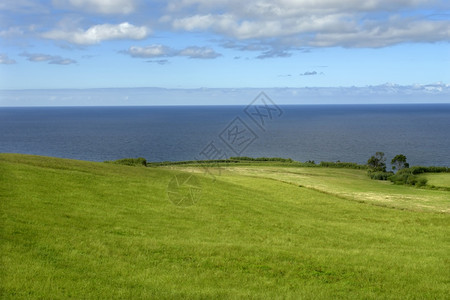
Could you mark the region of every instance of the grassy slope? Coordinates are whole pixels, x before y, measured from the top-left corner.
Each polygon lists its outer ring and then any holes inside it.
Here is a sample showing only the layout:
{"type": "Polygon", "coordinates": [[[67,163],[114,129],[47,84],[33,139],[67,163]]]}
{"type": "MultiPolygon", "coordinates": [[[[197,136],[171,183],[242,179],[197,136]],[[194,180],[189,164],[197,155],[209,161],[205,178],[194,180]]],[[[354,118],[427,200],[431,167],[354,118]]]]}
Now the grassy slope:
{"type": "MultiPolygon", "coordinates": [[[[64,298],[71,296],[78,298],[161,298],[184,297],[192,298],[231,297],[285,298],[303,296],[309,298],[414,298],[446,298],[450,280],[449,245],[450,214],[440,212],[444,204],[433,198],[449,196],[449,192],[420,190],[421,199],[439,207],[435,210],[415,205],[407,210],[394,209],[348,200],[342,196],[297,186],[298,174],[288,181],[289,172],[307,172],[291,169],[274,180],[263,176],[273,177],[268,170],[259,170],[231,168],[214,181],[203,175],[198,176],[202,184],[202,195],[197,204],[189,207],[178,207],[168,202],[166,187],[171,178],[180,171],[160,168],[133,167],[29,156],[0,154],[1,238],[1,292],[3,297],[64,298]]],[[[325,175],[314,174],[301,182],[303,186],[329,184],[329,188],[344,189],[344,193],[351,192],[352,176],[360,177],[359,171],[352,170],[346,175],[339,170],[310,168],[324,171],[325,175]]],[[[408,192],[416,195],[418,189],[393,186],[391,196],[408,192]]],[[[365,182],[353,187],[358,194],[367,187],[365,182]]]]}
{"type": "MultiPolygon", "coordinates": [[[[217,167],[202,168],[194,165],[188,166],[171,166],[166,168],[174,170],[182,170],[197,173],[204,174],[206,169],[211,174],[217,175],[223,180],[233,179],[237,175],[241,175],[259,178],[267,178],[315,190],[341,198],[380,206],[420,211],[441,212],[450,213],[449,192],[445,191],[420,189],[404,185],[395,185],[388,181],[371,180],[367,175],[367,171],[341,168],[299,167],[286,167],[291,164],[274,165],[269,163],[256,165],[229,165],[217,167]]],[[[450,173],[441,173],[437,174],[428,174],[419,176],[427,176],[435,186],[445,187],[450,184],[450,173]]]]}
{"type": "MultiPolygon", "coordinates": [[[[303,186],[334,195],[345,199],[354,200],[381,206],[392,207],[412,210],[445,212],[450,213],[449,195],[448,191],[431,191],[423,189],[413,188],[409,186],[395,185],[388,181],[371,180],[366,174],[365,170],[338,169],[326,168],[297,168],[293,170],[286,168],[274,167],[276,168],[261,168],[249,167],[247,168],[230,168],[229,170],[242,174],[270,178],[303,186]]],[[[448,179],[450,174],[446,174],[448,179]]]]}
{"type": "Polygon", "coordinates": [[[419,176],[424,177],[428,180],[427,184],[436,186],[441,187],[445,187],[450,188],[450,173],[436,173],[432,174],[422,174],[419,176]]]}

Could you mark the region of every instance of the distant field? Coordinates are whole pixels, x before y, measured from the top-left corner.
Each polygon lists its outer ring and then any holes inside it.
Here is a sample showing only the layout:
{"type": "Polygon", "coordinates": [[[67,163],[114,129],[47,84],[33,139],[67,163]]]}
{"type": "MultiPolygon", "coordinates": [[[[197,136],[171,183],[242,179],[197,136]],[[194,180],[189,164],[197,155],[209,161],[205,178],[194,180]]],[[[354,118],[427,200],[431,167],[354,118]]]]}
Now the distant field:
{"type": "MultiPolygon", "coordinates": [[[[254,166],[250,165],[228,165],[215,169],[213,168],[207,169],[207,171],[221,176],[215,176],[223,180],[229,180],[234,181],[236,176],[245,176],[267,178],[282,182],[304,187],[349,200],[381,206],[422,211],[450,212],[450,195],[448,191],[438,191],[415,188],[409,186],[399,185],[395,185],[388,181],[371,180],[367,175],[367,170],[357,170],[341,168],[297,167],[284,167],[280,165],[266,164],[262,164],[254,166]]],[[[432,178],[436,178],[441,180],[434,185],[444,186],[449,185],[450,173],[426,174],[432,178]]],[[[205,169],[193,166],[171,166],[170,169],[186,170],[198,173],[205,173],[205,169]]]]}
{"type": "MultiPolygon", "coordinates": [[[[204,169],[195,166],[137,167],[23,155],[0,154],[1,273],[0,294],[2,298],[52,299],[56,298],[123,299],[148,298],[163,299],[258,298],[262,299],[285,298],[327,299],[331,298],[376,299],[444,299],[448,297],[450,278],[450,228],[450,192],[393,185],[387,182],[370,180],[362,170],[288,167],[267,164],[223,167],[213,170],[215,178],[205,174],[204,169]],[[174,179],[187,178],[194,173],[195,204],[188,206],[175,205],[169,200],[168,191],[175,195],[192,195],[189,188],[173,190],[174,179]]],[[[431,179],[446,182],[444,177],[427,174],[431,179]]]]}
{"type": "Polygon", "coordinates": [[[428,185],[432,185],[440,187],[446,187],[450,188],[450,173],[438,173],[434,174],[422,174],[421,176],[425,177],[428,181],[427,183],[428,185]]]}

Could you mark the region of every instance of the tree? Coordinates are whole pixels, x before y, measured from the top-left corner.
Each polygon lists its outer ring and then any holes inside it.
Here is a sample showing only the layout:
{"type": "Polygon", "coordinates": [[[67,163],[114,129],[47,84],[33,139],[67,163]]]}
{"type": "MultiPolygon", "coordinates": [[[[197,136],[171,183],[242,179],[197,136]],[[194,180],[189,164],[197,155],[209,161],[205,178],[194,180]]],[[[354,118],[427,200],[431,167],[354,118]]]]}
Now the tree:
{"type": "Polygon", "coordinates": [[[406,156],[402,154],[397,154],[391,161],[393,171],[394,170],[400,170],[404,168],[408,168],[409,166],[409,164],[405,161],[407,160],[406,156]]]}
{"type": "Polygon", "coordinates": [[[370,158],[369,159],[367,163],[369,167],[375,171],[379,171],[386,172],[386,159],[384,155],[384,152],[376,152],[376,154],[370,158]]]}

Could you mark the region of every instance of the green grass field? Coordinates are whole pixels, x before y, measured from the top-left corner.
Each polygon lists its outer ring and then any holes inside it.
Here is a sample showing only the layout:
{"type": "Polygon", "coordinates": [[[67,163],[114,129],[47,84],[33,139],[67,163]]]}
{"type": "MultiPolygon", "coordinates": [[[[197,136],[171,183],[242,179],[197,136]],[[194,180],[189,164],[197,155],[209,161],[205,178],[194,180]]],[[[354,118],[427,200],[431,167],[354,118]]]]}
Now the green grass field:
{"type": "MultiPolygon", "coordinates": [[[[450,192],[394,185],[388,182],[370,180],[362,170],[319,168],[299,168],[268,164],[222,167],[213,180],[202,168],[194,166],[136,167],[24,155],[0,154],[1,273],[0,288],[1,298],[76,299],[138,299],[142,298],[169,299],[253,298],[262,299],[342,299],[447,299],[450,286],[450,192]],[[173,180],[194,174],[195,195],[188,186],[174,191],[173,180]],[[188,206],[172,204],[170,196],[192,195],[196,203],[188,206]]],[[[442,186],[448,183],[445,176],[436,177],[442,186]]]]}
{"type": "Polygon", "coordinates": [[[445,187],[450,188],[450,173],[438,173],[434,174],[422,174],[421,176],[425,177],[428,181],[428,184],[440,187],[445,187]]]}

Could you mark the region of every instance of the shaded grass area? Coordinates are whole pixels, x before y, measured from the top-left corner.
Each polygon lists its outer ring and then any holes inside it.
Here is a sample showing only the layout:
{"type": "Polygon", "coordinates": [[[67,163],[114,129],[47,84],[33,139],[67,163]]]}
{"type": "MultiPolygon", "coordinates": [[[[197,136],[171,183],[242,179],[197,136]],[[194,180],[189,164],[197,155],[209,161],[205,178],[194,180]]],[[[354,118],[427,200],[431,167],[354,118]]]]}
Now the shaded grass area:
{"type": "MultiPolygon", "coordinates": [[[[3,298],[239,298],[445,298],[449,287],[449,215],[444,213],[390,209],[347,200],[328,194],[253,173],[271,174],[283,171],[268,169],[244,170],[229,169],[214,180],[201,174],[197,175],[202,187],[201,197],[195,205],[187,207],[174,206],[167,198],[167,183],[182,171],[159,168],[144,168],[30,156],[0,154],[1,238],[1,294],[3,298]]],[[[314,168],[280,175],[295,177],[284,180],[297,180],[300,175],[309,180],[308,185],[329,183],[328,188],[342,186],[347,189],[363,177],[358,170],[337,170],[314,168]],[[324,170],[316,174],[311,170],[324,170]]],[[[365,189],[365,182],[353,187],[356,193],[365,189]]],[[[425,191],[424,197],[433,196],[435,191],[425,191]]]]}

